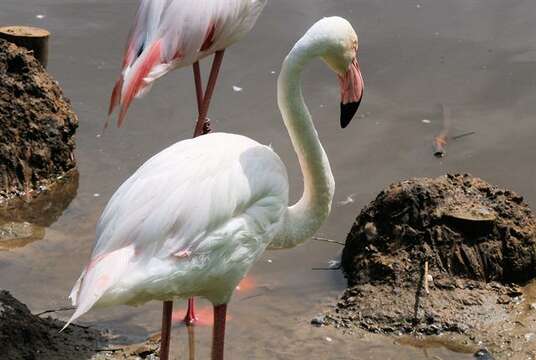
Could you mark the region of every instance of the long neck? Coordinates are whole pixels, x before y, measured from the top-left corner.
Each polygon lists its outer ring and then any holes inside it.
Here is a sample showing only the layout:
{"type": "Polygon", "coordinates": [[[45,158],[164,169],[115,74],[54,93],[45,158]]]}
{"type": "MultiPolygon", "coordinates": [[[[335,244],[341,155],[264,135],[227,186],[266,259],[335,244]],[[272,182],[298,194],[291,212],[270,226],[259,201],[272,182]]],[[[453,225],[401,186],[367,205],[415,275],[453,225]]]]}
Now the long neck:
{"type": "Polygon", "coordinates": [[[294,48],[285,60],[278,81],[278,103],[283,119],[299,161],[303,177],[304,185],[303,195],[297,203],[289,207],[286,215],[285,224],[280,236],[271,244],[271,248],[284,248],[296,246],[312,236],[319,228],[330,213],[335,184],[327,156],[320,142],[308,109],[304,101],[301,86],[301,76],[304,66],[311,60],[316,57],[317,49],[314,43],[301,41],[294,48]]]}

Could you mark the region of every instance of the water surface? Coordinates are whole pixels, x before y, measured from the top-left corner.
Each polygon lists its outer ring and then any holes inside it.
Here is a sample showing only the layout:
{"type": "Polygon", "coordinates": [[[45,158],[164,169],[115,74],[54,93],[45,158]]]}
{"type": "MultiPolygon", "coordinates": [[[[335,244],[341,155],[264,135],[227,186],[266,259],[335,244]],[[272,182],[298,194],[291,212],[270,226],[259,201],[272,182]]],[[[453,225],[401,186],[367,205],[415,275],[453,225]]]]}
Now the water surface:
{"type": "MultiPolygon", "coordinates": [[[[360,35],[360,61],[367,87],[359,118],[344,132],[338,126],[338,86],[335,76],[318,61],[310,66],[304,77],[305,95],[334,170],[337,187],[334,210],[320,232],[327,237],[343,241],[358,211],[389,183],[413,176],[436,176],[448,172],[467,172],[523,194],[529,203],[536,202],[536,172],[533,165],[536,104],[536,42],[532,15],[536,13],[536,2],[529,0],[504,1],[496,0],[407,1],[369,0],[271,0],[253,32],[227,53],[211,112],[215,130],[241,133],[274,147],[288,166],[293,200],[301,194],[301,179],[296,160],[275,103],[276,76],[285,53],[313,22],[325,15],[343,15],[354,24],[360,35]],[[450,134],[476,133],[449,143],[444,160],[432,157],[432,139],[442,128],[441,104],[450,110],[450,134]],[[242,92],[233,92],[233,86],[244,88],[242,92]]],[[[43,26],[52,32],[49,70],[62,85],[81,121],[77,137],[77,156],[80,175],[77,195],[54,224],[48,226],[42,239],[0,255],[0,265],[3,275],[0,287],[10,290],[35,311],[66,305],[67,294],[88,258],[94,239],[94,229],[98,216],[115,189],[147,158],[176,141],[191,136],[196,110],[191,69],[183,69],[160,80],[149,95],[132,106],[125,128],[101,134],[109,95],[117,74],[125,39],[138,1],[130,0],[1,0],[0,23],[43,26]]],[[[231,307],[227,354],[229,358],[282,359],[470,359],[470,355],[455,353],[443,347],[423,349],[396,344],[394,339],[369,336],[362,338],[343,335],[333,329],[314,329],[307,324],[346,286],[340,272],[311,270],[339,257],[341,247],[312,241],[295,250],[267,253],[251,272],[257,287],[237,293],[231,307]]],[[[160,304],[154,303],[135,309],[123,307],[89,313],[82,321],[113,329],[134,342],[159,329],[160,304]]],[[[209,328],[198,328],[198,359],[207,358],[209,328]]],[[[184,331],[175,331],[174,356],[183,352],[186,341],[184,331]]]]}

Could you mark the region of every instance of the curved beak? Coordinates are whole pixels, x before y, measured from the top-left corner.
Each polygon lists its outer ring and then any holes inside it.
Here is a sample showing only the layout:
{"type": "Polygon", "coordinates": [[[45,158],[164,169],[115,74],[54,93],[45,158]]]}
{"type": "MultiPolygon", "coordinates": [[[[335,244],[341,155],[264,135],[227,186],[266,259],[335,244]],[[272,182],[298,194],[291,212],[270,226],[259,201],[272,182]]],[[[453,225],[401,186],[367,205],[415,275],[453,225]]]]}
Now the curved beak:
{"type": "Polygon", "coordinates": [[[364,83],[357,59],[354,59],[350,65],[346,73],[342,76],[339,75],[339,79],[341,88],[341,109],[340,124],[342,128],[347,127],[356,113],[360,105],[364,91],[364,83]]]}

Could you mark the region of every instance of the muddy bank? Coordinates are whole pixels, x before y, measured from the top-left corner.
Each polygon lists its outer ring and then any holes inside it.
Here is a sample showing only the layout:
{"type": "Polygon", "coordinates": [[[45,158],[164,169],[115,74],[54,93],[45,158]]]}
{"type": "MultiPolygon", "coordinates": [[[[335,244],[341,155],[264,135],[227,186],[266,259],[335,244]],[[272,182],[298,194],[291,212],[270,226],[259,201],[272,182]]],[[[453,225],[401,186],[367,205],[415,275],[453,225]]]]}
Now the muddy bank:
{"type": "Polygon", "coordinates": [[[35,191],[41,190],[76,166],[74,155],[75,142],[73,137],[78,125],[77,116],[72,110],[69,100],[65,98],[57,82],[50,77],[31,53],[8,42],[0,39],[0,137],[2,141],[0,145],[0,200],[35,191]]]}
{"type": "Polygon", "coordinates": [[[536,306],[532,295],[525,293],[523,286],[536,276],[536,221],[530,209],[521,196],[512,191],[495,187],[480,179],[465,175],[449,175],[433,179],[413,179],[392,185],[378,195],[358,216],[348,236],[342,258],[342,264],[349,286],[334,309],[326,316],[325,323],[349,330],[363,329],[371,332],[399,335],[453,335],[456,341],[475,346],[482,344],[490,348],[498,358],[536,357],[536,306]]]}
{"type": "Polygon", "coordinates": [[[0,349],[2,349],[2,359],[13,360],[36,360],[40,359],[55,360],[74,360],[89,359],[94,360],[117,359],[128,360],[151,359],[158,359],[159,343],[159,337],[153,337],[145,343],[124,346],[116,343],[115,336],[111,333],[77,325],[72,325],[60,333],[59,331],[66,323],[49,317],[33,315],[27,307],[16,299],[8,292],[0,289],[0,349]]]}

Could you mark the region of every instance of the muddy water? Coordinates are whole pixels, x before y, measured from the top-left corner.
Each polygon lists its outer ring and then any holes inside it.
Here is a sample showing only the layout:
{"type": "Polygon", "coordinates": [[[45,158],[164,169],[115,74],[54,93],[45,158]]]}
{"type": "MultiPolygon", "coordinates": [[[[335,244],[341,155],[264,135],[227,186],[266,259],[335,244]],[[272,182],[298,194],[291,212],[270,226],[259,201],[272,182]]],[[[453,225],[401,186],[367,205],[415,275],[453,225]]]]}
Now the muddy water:
{"type": "MultiPolygon", "coordinates": [[[[228,52],[211,112],[216,130],[243,133],[264,143],[271,143],[289,167],[293,200],[299,196],[301,183],[296,160],[275,104],[275,76],[285,53],[310,24],[323,15],[345,15],[356,27],[360,35],[360,60],[367,85],[360,118],[344,131],[338,128],[338,89],[335,77],[319,62],[311,65],[304,78],[305,93],[334,170],[337,186],[335,207],[321,234],[342,241],[359,209],[389,183],[412,176],[434,176],[447,172],[470,172],[496,184],[518,190],[532,204],[536,202],[536,171],[533,163],[536,104],[536,41],[533,24],[536,2],[529,0],[504,1],[498,0],[406,1],[366,0],[271,0],[252,35],[228,52]],[[442,128],[441,104],[448,109],[450,135],[475,134],[449,142],[444,160],[432,157],[432,139],[442,128]],[[243,92],[233,92],[233,85],[243,88],[243,92]]],[[[65,305],[68,291],[88,257],[93,241],[94,227],[101,210],[119,184],[149,156],[192,133],[195,107],[191,70],[185,69],[160,80],[151,93],[132,107],[125,128],[101,134],[109,94],[119,67],[124,42],[137,0],[68,0],[1,0],[0,23],[44,26],[52,32],[49,71],[59,80],[79,116],[78,151],[80,177],[77,195],[55,223],[47,228],[42,239],[0,255],[1,288],[7,288],[36,311],[65,305]]],[[[330,329],[309,328],[308,323],[346,285],[338,271],[311,270],[339,256],[340,247],[312,241],[296,250],[268,253],[251,271],[256,287],[238,292],[231,307],[228,350],[228,358],[283,359],[456,359],[471,358],[444,346],[419,348],[396,344],[393,339],[370,336],[359,338],[342,335],[330,329]]],[[[158,329],[160,305],[155,303],[137,309],[123,308],[92,312],[82,319],[86,322],[112,328],[133,342],[158,329]]],[[[209,328],[198,328],[198,359],[207,358],[209,328]]],[[[185,331],[175,331],[174,356],[179,356],[185,347],[185,331]]]]}

